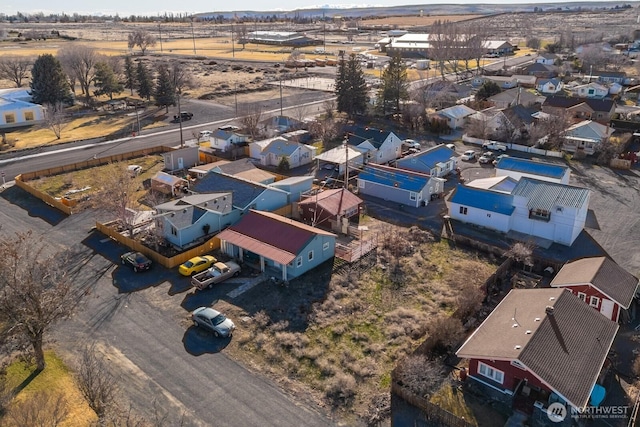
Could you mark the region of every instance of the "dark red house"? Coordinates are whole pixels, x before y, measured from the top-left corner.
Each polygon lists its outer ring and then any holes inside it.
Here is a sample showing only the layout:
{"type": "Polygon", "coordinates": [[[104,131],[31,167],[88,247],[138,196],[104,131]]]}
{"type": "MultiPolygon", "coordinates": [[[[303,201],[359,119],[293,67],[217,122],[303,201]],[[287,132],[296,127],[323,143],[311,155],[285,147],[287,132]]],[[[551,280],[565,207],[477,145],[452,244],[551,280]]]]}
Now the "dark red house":
{"type": "Polygon", "coordinates": [[[639,280],[607,257],[589,257],[568,262],[562,267],[551,283],[550,287],[565,288],[569,290],[579,298],[611,320],[618,322],[624,310],[629,310],[638,289],[639,280]]]}
{"type": "Polygon", "coordinates": [[[338,231],[342,229],[344,225],[344,220],[348,223],[357,223],[359,216],[360,208],[364,201],[349,191],[343,188],[335,189],[325,190],[314,195],[306,198],[298,203],[298,208],[301,220],[314,226],[317,226],[338,231]]]}
{"type": "Polygon", "coordinates": [[[601,377],[603,366],[607,366],[606,359],[618,329],[618,325],[590,308],[568,290],[554,288],[536,289],[513,289],[459,349],[456,354],[460,357],[469,359],[469,381],[482,390],[484,394],[531,415],[544,414],[550,404],[558,402],[570,407],[581,409],[592,403],[592,391],[601,377]]]}

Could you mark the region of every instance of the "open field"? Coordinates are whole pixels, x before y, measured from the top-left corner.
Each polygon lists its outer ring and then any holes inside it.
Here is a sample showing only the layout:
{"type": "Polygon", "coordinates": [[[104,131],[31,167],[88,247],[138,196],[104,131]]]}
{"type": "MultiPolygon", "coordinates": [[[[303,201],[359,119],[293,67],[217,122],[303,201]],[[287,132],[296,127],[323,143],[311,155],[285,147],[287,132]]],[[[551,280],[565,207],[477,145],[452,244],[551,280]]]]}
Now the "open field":
{"type": "Polygon", "coordinates": [[[392,16],[381,18],[362,19],[361,26],[366,28],[371,27],[381,26],[383,27],[388,26],[400,29],[415,27],[424,27],[432,25],[436,20],[455,22],[464,21],[482,17],[483,15],[472,14],[466,15],[467,14],[439,15],[433,15],[425,14],[422,16],[392,16]]]}

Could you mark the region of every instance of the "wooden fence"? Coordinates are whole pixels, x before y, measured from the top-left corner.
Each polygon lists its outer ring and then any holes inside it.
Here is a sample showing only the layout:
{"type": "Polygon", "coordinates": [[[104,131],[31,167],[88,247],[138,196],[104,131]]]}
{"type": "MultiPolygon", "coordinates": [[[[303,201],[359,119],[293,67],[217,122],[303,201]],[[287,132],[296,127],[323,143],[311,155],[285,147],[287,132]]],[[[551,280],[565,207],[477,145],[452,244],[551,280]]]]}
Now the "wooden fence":
{"type": "Polygon", "coordinates": [[[55,198],[41,191],[36,189],[28,184],[24,182],[22,174],[15,177],[15,185],[51,206],[61,211],[67,215],[72,215],[72,207],[67,205],[61,200],[55,198]]]}
{"type": "Polygon", "coordinates": [[[405,388],[398,385],[396,381],[392,378],[391,391],[394,394],[414,406],[422,410],[427,425],[454,427],[476,427],[476,425],[471,423],[440,407],[430,402],[426,399],[420,396],[414,394],[405,388]]]}
{"type": "Polygon", "coordinates": [[[631,168],[631,164],[632,164],[631,160],[614,158],[615,159],[612,159],[610,163],[610,167],[616,169],[623,169],[627,170],[631,168]]]}
{"type": "Polygon", "coordinates": [[[172,257],[166,257],[156,252],[150,248],[144,245],[140,242],[123,235],[111,227],[109,223],[103,224],[96,221],[96,229],[106,235],[134,251],[141,252],[157,263],[167,268],[173,268],[183,263],[193,257],[209,253],[220,248],[220,239],[215,236],[203,244],[188,250],[172,257]]]}

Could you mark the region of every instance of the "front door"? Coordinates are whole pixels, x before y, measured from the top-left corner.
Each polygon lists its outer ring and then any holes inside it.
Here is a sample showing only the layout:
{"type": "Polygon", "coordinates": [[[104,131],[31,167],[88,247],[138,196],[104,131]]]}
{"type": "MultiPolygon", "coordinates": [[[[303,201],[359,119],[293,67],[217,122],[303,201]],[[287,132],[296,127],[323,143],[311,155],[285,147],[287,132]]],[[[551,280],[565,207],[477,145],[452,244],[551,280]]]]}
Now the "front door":
{"type": "Polygon", "coordinates": [[[610,300],[602,298],[601,307],[600,312],[609,319],[616,321],[615,320],[617,319],[612,319],[614,306],[614,302],[610,300]]]}
{"type": "Polygon", "coordinates": [[[181,157],[179,157],[178,160],[178,169],[184,169],[184,159],[181,157]]]}

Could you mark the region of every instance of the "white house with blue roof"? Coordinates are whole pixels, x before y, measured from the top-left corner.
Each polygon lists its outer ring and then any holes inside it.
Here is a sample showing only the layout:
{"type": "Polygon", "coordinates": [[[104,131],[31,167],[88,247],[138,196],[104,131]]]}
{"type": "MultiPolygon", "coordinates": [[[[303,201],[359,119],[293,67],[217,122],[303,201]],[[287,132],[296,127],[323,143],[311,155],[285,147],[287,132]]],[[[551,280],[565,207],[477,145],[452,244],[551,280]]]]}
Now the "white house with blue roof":
{"type": "Polygon", "coordinates": [[[414,207],[426,206],[432,196],[443,192],[445,180],[441,178],[429,176],[425,174],[402,169],[379,165],[366,165],[357,177],[359,194],[364,194],[414,207]]]}
{"type": "Polygon", "coordinates": [[[356,148],[363,153],[364,163],[368,163],[383,164],[395,160],[401,156],[402,146],[402,140],[392,132],[379,129],[371,128],[354,127],[348,130],[347,137],[347,143],[356,148]]]}
{"type": "Polygon", "coordinates": [[[278,166],[284,157],[287,161],[290,168],[295,168],[312,162],[316,155],[317,148],[313,146],[287,140],[282,138],[276,138],[263,148],[260,154],[260,161],[263,166],[278,166]]]}
{"type": "Polygon", "coordinates": [[[558,183],[568,185],[570,178],[570,168],[566,166],[545,162],[513,157],[503,157],[497,163],[495,168],[496,176],[508,176],[513,178],[518,181],[523,177],[528,177],[545,181],[558,183]]]}
{"type": "Polygon", "coordinates": [[[505,233],[518,232],[568,246],[571,246],[583,229],[586,221],[591,190],[585,188],[544,181],[523,176],[510,193],[506,191],[498,191],[492,188],[471,187],[459,184],[449,202],[449,216],[453,219],[505,233]]]}
{"type": "Polygon", "coordinates": [[[399,159],[396,163],[398,168],[404,169],[427,174],[433,177],[443,177],[453,172],[456,168],[456,161],[455,152],[443,144],[441,144],[418,153],[399,159]]]}
{"type": "Polygon", "coordinates": [[[45,117],[44,110],[42,106],[32,102],[31,95],[27,89],[0,89],[0,129],[30,126],[41,123],[45,117]]]}

